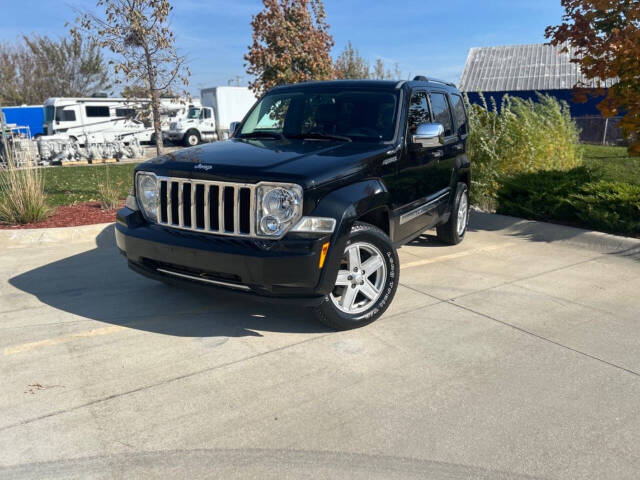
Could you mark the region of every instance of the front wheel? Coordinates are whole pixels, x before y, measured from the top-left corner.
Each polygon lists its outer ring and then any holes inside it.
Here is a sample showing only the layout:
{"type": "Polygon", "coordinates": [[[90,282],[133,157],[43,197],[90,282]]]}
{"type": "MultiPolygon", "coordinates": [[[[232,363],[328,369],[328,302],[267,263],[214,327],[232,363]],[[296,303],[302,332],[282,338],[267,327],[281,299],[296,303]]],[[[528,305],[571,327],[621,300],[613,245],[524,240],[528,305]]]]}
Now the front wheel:
{"type": "Polygon", "coordinates": [[[356,223],[352,229],[340,265],[334,288],[325,298],[322,304],[314,309],[314,314],[318,320],[330,327],[339,330],[345,330],[361,327],[378,319],[386,310],[394,297],[399,281],[399,263],[397,254],[388,236],[375,226],[364,223],[356,223]]]}
{"type": "Polygon", "coordinates": [[[185,134],[184,139],[184,144],[186,147],[190,147],[198,145],[200,142],[200,135],[195,131],[189,131],[185,134]]]}

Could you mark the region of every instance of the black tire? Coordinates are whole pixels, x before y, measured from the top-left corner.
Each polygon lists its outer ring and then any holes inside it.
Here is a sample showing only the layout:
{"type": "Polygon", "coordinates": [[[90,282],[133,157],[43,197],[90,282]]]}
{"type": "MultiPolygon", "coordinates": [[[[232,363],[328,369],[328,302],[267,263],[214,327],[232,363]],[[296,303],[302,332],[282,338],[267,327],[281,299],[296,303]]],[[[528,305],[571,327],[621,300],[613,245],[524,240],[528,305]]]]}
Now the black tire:
{"type": "MultiPolygon", "coordinates": [[[[380,280],[379,297],[368,306],[366,310],[353,314],[340,310],[334,302],[336,292],[341,289],[348,289],[350,286],[342,287],[336,286],[332,294],[326,295],[320,306],[313,308],[313,313],[318,320],[331,328],[338,330],[347,330],[362,327],[376,320],[385,312],[395,295],[399,281],[399,262],[397,254],[388,236],[381,229],[366,223],[356,222],[351,230],[345,251],[353,244],[374,246],[384,259],[385,278],[380,280]]],[[[375,273],[376,279],[379,273],[375,273]]]]}
{"type": "Polygon", "coordinates": [[[459,244],[464,239],[467,229],[469,218],[469,201],[468,188],[465,183],[458,183],[454,202],[451,213],[447,222],[436,227],[438,240],[451,245],[459,244]],[[463,204],[463,197],[466,204],[466,213],[463,220],[463,229],[460,233],[459,227],[459,214],[461,207],[463,204]]]}
{"type": "Polygon", "coordinates": [[[201,139],[199,134],[198,132],[194,130],[189,130],[184,136],[183,142],[185,147],[189,147],[194,146],[200,144],[201,139]]]}

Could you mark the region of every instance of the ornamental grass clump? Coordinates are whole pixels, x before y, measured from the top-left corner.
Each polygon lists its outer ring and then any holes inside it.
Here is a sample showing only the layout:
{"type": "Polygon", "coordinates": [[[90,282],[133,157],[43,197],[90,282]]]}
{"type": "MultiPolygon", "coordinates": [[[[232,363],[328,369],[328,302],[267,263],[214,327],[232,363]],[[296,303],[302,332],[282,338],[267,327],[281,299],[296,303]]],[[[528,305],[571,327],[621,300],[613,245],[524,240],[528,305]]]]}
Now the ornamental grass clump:
{"type": "Polygon", "coordinates": [[[490,97],[488,106],[485,98],[481,97],[482,105],[468,105],[470,126],[469,151],[473,164],[472,187],[471,191],[473,203],[482,208],[491,209],[495,208],[496,194],[503,181],[517,174],[549,170],[565,171],[581,165],[581,151],[578,146],[579,140],[579,130],[571,118],[568,105],[547,95],[538,94],[537,101],[504,96],[500,106],[490,97]]]}
{"type": "Polygon", "coordinates": [[[51,213],[46,201],[46,196],[44,192],[44,179],[38,167],[17,168],[10,163],[7,167],[0,170],[0,222],[8,224],[24,224],[42,221],[51,213]]]}
{"type": "Polygon", "coordinates": [[[111,181],[109,172],[108,164],[105,169],[106,170],[104,182],[98,184],[98,195],[102,210],[112,210],[118,207],[122,204],[121,191],[122,182],[115,183],[111,181]]]}

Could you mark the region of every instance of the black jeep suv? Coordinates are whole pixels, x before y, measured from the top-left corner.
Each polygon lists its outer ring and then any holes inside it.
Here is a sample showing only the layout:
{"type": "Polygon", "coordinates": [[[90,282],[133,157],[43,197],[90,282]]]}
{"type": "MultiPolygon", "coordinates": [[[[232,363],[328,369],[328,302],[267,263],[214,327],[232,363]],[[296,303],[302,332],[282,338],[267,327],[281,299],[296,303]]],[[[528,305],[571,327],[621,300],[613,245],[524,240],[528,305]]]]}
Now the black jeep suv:
{"type": "Polygon", "coordinates": [[[417,76],[413,81],[343,81],[313,82],[276,87],[266,93],[235,128],[231,140],[181,150],[148,161],[136,167],[133,192],[117,215],[116,242],[133,270],[155,279],[173,283],[200,283],[279,301],[311,307],[319,320],[337,329],[360,327],[380,317],[393,299],[400,279],[396,249],[433,226],[440,240],[455,245],[463,239],[468,223],[470,166],[466,151],[468,125],[463,98],[453,84],[417,76]]]}

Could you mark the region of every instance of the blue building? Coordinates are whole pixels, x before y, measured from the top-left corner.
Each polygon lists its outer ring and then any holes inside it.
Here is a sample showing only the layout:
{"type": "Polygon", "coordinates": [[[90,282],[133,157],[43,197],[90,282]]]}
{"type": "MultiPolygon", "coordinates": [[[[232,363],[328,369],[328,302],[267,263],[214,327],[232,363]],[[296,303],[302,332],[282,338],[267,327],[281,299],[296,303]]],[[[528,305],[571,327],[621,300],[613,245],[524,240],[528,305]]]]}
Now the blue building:
{"type": "Polygon", "coordinates": [[[39,134],[43,134],[44,112],[44,106],[18,106],[16,107],[4,107],[2,108],[7,124],[16,124],[20,126],[29,126],[31,135],[35,136],[39,134]]]}
{"type": "MultiPolygon", "coordinates": [[[[552,96],[569,104],[571,114],[581,129],[583,141],[602,143],[618,143],[620,134],[616,119],[608,120],[602,117],[596,106],[604,97],[588,97],[587,103],[579,103],[573,100],[573,88],[578,85],[585,88],[594,90],[599,86],[597,81],[587,80],[581,72],[578,64],[570,62],[575,56],[574,50],[568,45],[568,52],[561,52],[563,47],[543,44],[472,48],[469,52],[459,86],[460,90],[466,93],[471,103],[481,103],[481,93],[488,102],[492,96],[500,106],[504,95],[536,100],[538,92],[552,96]]],[[[610,87],[616,80],[608,80],[599,85],[604,88],[610,87]]]]}

